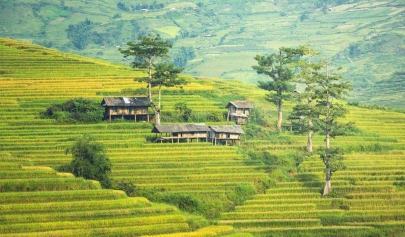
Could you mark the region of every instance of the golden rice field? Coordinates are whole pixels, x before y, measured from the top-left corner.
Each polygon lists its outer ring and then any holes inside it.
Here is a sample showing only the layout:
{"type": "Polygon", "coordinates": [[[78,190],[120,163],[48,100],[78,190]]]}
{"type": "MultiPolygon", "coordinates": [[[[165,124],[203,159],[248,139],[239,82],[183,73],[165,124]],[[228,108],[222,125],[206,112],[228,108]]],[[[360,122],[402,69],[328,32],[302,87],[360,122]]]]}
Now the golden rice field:
{"type": "MultiPolygon", "coordinates": [[[[132,79],[146,75],[143,71],[134,70],[125,66],[89,59],[3,38],[0,43],[0,236],[229,236],[402,236],[405,230],[405,114],[352,107],[345,121],[354,121],[360,133],[334,139],[331,144],[342,147],[346,153],[346,170],[336,172],[332,178],[333,196],[321,199],[320,195],[324,178],[322,162],[315,156],[306,159],[288,179],[276,182],[264,193],[259,193],[250,199],[211,218],[186,213],[171,205],[153,202],[143,197],[127,197],[123,191],[102,189],[98,183],[55,171],[59,166],[66,164],[72,159],[64,153],[74,139],[84,133],[91,134],[108,147],[108,153],[113,165],[112,178],[119,180],[124,179],[132,182],[139,188],[152,191],[159,195],[184,194],[196,196],[208,203],[213,200],[219,205],[225,205],[231,193],[239,187],[249,185],[253,186],[272,175],[263,164],[248,157],[242,149],[266,151],[276,156],[286,156],[304,146],[306,138],[287,131],[271,142],[263,139],[243,139],[241,146],[213,146],[209,143],[199,142],[172,144],[168,143],[160,144],[149,141],[156,135],[150,132],[154,124],[129,122],[89,124],[58,124],[53,120],[39,118],[39,113],[53,103],[59,103],[72,98],[82,97],[101,102],[104,94],[119,94],[128,89],[133,90],[146,87],[132,79]],[[276,142],[279,137],[289,142],[276,142]]],[[[271,124],[275,118],[275,108],[262,98],[266,93],[253,86],[234,81],[187,77],[189,84],[181,88],[170,88],[171,93],[163,94],[162,101],[163,109],[174,113],[173,104],[185,101],[195,112],[204,113],[212,111],[224,113],[226,102],[212,97],[212,91],[225,98],[246,98],[256,106],[271,124]]],[[[324,138],[317,134],[314,138],[314,146],[321,146],[324,138]]],[[[285,107],[287,115],[293,104],[289,101],[285,107]]],[[[216,124],[227,124],[223,121],[216,124]]]]}

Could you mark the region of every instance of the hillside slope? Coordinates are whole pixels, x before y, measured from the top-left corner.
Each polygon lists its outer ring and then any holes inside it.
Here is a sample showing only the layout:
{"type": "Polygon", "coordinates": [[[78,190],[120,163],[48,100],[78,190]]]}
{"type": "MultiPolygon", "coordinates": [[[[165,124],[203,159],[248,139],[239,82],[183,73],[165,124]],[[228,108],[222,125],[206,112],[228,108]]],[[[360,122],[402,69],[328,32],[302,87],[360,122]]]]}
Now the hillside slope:
{"type": "MultiPolygon", "coordinates": [[[[355,122],[358,129],[346,137],[339,137],[332,141],[332,146],[339,145],[347,154],[347,170],[335,173],[332,179],[335,194],[327,199],[320,199],[320,191],[323,186],[323,170],[321,161],[315,156],[302,162],[295,158],[305,144],[305,136],[297,136],[289,132],[278,134],[272,131],[271,127],[275,122],[276,109],[264,100],[265,92],[254,86],[234,81],[186,77],[190,83],[182,88],[171,88],[163,91],[163,123],[177,122],[173,105],[177,102],[186,102],[196,115],[192,122],[204,122],[208,124],[229,124],[222,118],[217,121],[211,121],[211,112],[226,113],[225,105],[230,101],[246,99],[252,102],[257,110],[251,124],[243,127],[246,131],[240,147],[213,146],[209,143],[199,142],[174,144],[168,143],[153,143],[155,135],[151,131],[153,125],[149,123],[119,122],[104,122],[96,124],[58,124],[55,120],[39,118],[39,111],[45,110],[49,105],[77,97],[82,97],[101,102],[103,96],[135,96],[144,85],[134,82],[132,78],[144,75],[143,71],[133,70],[128,67],[59,52],[38,46],[7,39],[0,39],[0,113],[0,129],[1,151],[18,160],[28,159],[36,165],[57,168],[72,159],[63,153],[74,139],[84,133],[91,134],[108,147],[108,154],[113,164],[112,178],[134,182],[140,194],[154,200],[177,204],[181,207],[227,226],[232,225],[236,232],[233,236],[249,236],[249,232],[256,236],[314,236],[320,231],[329,236],[385,236],[403,233],[404,223],[403,185],[405,162],[404,114],[350,107],[350,113],[345,120],[355,122]],[[271,159],[265,163],[259,157],[262,152],[268,152],[271,159]]],[[[189,218],[186,224],[181,216],[181,225],[189,225],[197,228],[207,224],[201,217],[189,218]]],[[[321,146],[323,137],[317,134],[314,141],[315,146],[321,146]]],[[[285,107],[286,115],[291,109],[293,102],[287,102],[285,107]]],[[[31,177],[47,176],[47,172],[36,172],[31,177]]],[[[8,183],[11,178],[6,172],[4,182],[8,183]]],[[[27,212],[21,211],[20,216],[27,216],[27,212]]],[[[13,195],[7,191],[0,195],[13,195]]],[[[226,235],[231,230],[224,227],[226,235]]],[[[181,231],[191,230],[184,227],[181,231]]],[[[8,203],[1,207],[8,208],[8,203]]]]}
{"type": "Polygon", "coordinates": [[[378,82],[392,83],[389,79],[396,73],[403,71],[405,48],[404,22],[405,6],[401,0],[378,1],[362,0],[332,1],[211,1],[179,1],[175,2],[146,0],[135,4],[126,0],[102,1],[55,1],[47,0],[39,2],[27,0],[28,1],[1,1],[0,6],[0,36],[17,39],[108,61],[127,63],[117,49],[129,41],[134,41],[139,34],[158,33],[173,43],[172,60],[180,66],[185,67],[185,73],[191,75],[240,80],[245,82],[254,83],[263,78],[255,73],[251,66],[256,64],[254,56],[258,54],[266,54],[274,52],[280,47],[296,47],[300,45],[309,44],[321,53],[323,58],[330,61],[337,67],[342,66],[344,70],[343,76],[352,83],[357,90],[352,95],[352,101],[389,106],[404,107],[403,90],[395,87],[385,90],[372,90],[373,100],[368,99],[370,94],[360,92],[378,85],[378,82]],[[390,95],[390,100],[384,99],[390,95]]]}

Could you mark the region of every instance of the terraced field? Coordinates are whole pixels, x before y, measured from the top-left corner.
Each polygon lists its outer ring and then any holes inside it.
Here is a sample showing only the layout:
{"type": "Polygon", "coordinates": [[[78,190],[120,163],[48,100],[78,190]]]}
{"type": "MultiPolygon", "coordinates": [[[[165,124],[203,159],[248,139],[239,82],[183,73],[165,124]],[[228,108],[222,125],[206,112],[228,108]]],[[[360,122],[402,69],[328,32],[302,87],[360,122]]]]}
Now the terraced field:
{"type": "Polygon", "coordinates": [[[232,226],[210,226],[194,231],[187,222],[189,218],[172,206],[153,203],[142,197],[136,197],[128,198],[123,191],[102,189],[98,182],[76,178],[70,174],[59,173],[48,167],[32,166],[30,161],[23,159],[18,159],[2,152],[0,156],[0,209],[1,213],[0,236],[133,236],[167,234],[176,234],[184,236],[214,236],[218,234],[228,233],[232,230],[232,226]]]}
{"type": "MultiPolygon", "coordinates": [[[[167,195],[184,193],[209,200],[217,198],[222,205],[230,206],[227,196],[239,185],[251,185],[267,175],[260,170],[260,165],[246,166],[247,158],[239,154],[236,147],[213,147],[210,143],[166,144],[158,144],[152,143],[155,134],[151,133],[153,124],[128,122],[91,124],[57,124],[52,120],[39,118],[39,113],[53,103],[59,103],[72,98],[80,97],[93,99],[101,102],[103,93],[120,94],[123,89],[136,90],[145,86],[132,81],[134,77],[143,75],[142,71],[135,71],[130,68],[94,61],[7,39],[0,39],[1,58],[0,95],[2,99],[0,103],[0,124],[1,150],[18,160],[27,160],[31,163],[41,167],[50,167],[45,171],[31,170],[29,174],[23,171],[4,171],[1,182],[3,194],[8,195],[15,191],[41,191],[42,202],[61,196],[68,196],[62,201],[77,200],[76,196],[54,193],[48,195],[42,185],[49,185],[50,190],[57,191],[61,188],[79,190],[94,186],[93,182],[84,180],[80,181],[69,175],[56,182],[55,177],[59,177],[53,169],[70,162],[71,157],[64,154],[66,148],[79,136],[84,133],[90,134],[108,147],[108,155],[113,164],[112,179],[133,181],[138,188],[167,195]],[[27,176],[27,180],[12,178],[27,176]],[[12,189],[19,186],[19,190],[12,189]]],[[[123,211],[127,217],[101,209],[96,219],[106,219],[105,230],[95,231],[84,231],[84,226],[74,223],[73,212],[78,212],[80,208],[73,208],[65,221],[72,222],[67,226],[58,228],[58,223],[50,223],[53,227],[40,224],[20,232],[56,231],[54,235],[71,235],[72,229],[83,228],[77,235],[115,235],[123,229],[107,230],[112,226],[134,226],[120,235],[131,235],[188,232],[197,228],[185,222],[188,217],[180,217],[176,208],[167,206],[170,210],[164,218],[171,216],[175,219],[173,227],[161,228],[157,226],[145,229],[137,234],[137,222],[125,219],[139,219],[133,212],[123,211]],[[108,219],[99,215],[114,216],[120,220],[108,223],[108,219]]],[[[230,85],[221,85],[214,81],[188,78],[189,82],[181,96],[175,92],[163,97],[162,105],[166,112],[174,112],[173,105],[178,101],[186,102],[191,109],[202,114],[211,111],[223,113],[226,109],[224,104],[203,97],[215,88],[226,88],[230,85]]],[[[223,232],[228,233],[233,227],[208,227],[205,218],[199,217],[195,220],[199,226],[207,228],[191,233],[196,236],[212,236],[223,232]]],[[[19,220],[10,219],[3,227],[16,224],[15,229],[5,233],[15,234],[18,228],[19,220]]],[[[149,206],[160,205],[151,203],[145,199],[141,199],[149,206]]],[[[77,219],[83,220],[86,213],[78,214],[77,219]]],[[[21,210],[18,215],[32,215],[21,210]]],[[[36,200],[28,195],[26,200],[36,200]]],[[[12,203],[4,203],[5,208],[12,203]]],[[[100,224],[95,221],[94,226],[100,224]]]]}
{"type": "MultiPolygon", "coordinates": [[[[101,102],[104,95],[120,95],[146,86],[134,82],[132,78],[144,75],[142,71],[67,54],[7,39],[0,39],[0,201],[0,236],[136,236],[143,235],[176,236],[401,236],[405,228],[405,171],[405,114],[376,110],[352,108],[345,121],[355,121],[359,132],[332,140],[332,146],[341,146],[346,152],[346,170],[335,173],[332,178],[333,195],[324,199],[319,198],[324,179],[323,166],[318,157],[310,157],[300,164],[298,171],[290,173],[290,179],[279,182],[271,188],[227,212],[198,213],[212,219],[185,214],[175,207],[151,201],[143,197],[129,198],[121,191],[101,190],[99,184],[54,171],[60,166],[69,163],[72,157],[64,154],[66,148],[82,133],[89,133],[108,147],[108,154],[113,164],[113,179],[131,181],[152,198],[156,196],[194,196],[205,202],[232,209],[231,197],[239,187],[253,187],[272,175],[261,161],[249,158],[244,149],[263,151],[281,157],[302,149],[307,138],[286,132],[270,141],[259,137],[243,141],[240,147],[216,146],[203,142],[172,144],[153,144],[152,124],[128,122],[89,124],[58,124],[53,120],[39,118],[39,111],[45,110],[49,105],[77,97],[89,98],[101,102]],[[219,223],[212,226],[211,219],[219,223]]],[[[263,98],[264,92],[251,85],[245,85],[238,82],[186,77],[190,83],[183,88],[172,88],[165,91],[162,98],[163,112],[174,113],[173,104],[184,101],[197,113],[224,112],[228,100],[248,98],[265,116],[270,125],[274,121],[276,112],[263,98]]],[[[317,134],[314,138],[315,147],[323,145],[323,137],[317,134]]],[[[289,102],[285,107],[287,115],[293,104],[289,102]]],[[[223,121],[206,124],[227,124],[223,121]]]]}
{"type": "MultiPolygon", "coordinates": [[[[264,194],[256,195],[254,199],[246,201],[242,206],[236,207],[235,212],[222,213],[220,224],[233,225],[238,231],[251,233],[255,236],[403,236],[405,228],[405,191],[404,187],[405,173],[405,135],[404,114],[392,113],[381,111],[361,109],[352,109],[346,120],[356,122],[356,126],[360,129],[368,132],[358,136],[341,137],[331,141],[333,145],[338,145],[347,151],[345,162],[346,170],[336,172],[332,177],[333,195],[327,198],[320,198],[324,181],[324,166],[319,157],[314,156],[307,159],[300,165],[300,172],[292,175],[291,181],[280,182],[264,194]]],[[[257,144],[257,146],[274,154],[280,154],[285,151],[275,145],[257,144]]],[[[304,146],[306,137],[290,137],[304,146]]],[[[313,143],[323,145],[323,137],[318,136],[313,143]]]]}

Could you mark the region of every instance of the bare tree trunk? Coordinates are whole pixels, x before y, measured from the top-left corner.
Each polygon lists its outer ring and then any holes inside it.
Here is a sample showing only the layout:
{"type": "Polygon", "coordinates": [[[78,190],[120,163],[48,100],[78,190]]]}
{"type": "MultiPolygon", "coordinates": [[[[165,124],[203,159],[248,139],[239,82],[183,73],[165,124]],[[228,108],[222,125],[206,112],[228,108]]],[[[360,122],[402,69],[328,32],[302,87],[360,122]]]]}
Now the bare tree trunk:
{"type": "Polygon", "coordinates": [[[328,173],[326,175],[326,183],[324,187],[323,194],[322,196],[324,197],[326,195],[330,194],[332,190],[331,183],[331,175],[332,174],[328,173]]]}
{"type": "Polygon", "coordinates": [[[328,132],[326,135],[325,141],[326,143],[326,148],[329,149],[330,147],[330,137],[328,132]]]}
{"type": "Polygon", "coordinates": [[[160,125],[161,124],[160,115],[160,110],[155,107],[154,103],[151,103],[151,107],[155,114],[156,125],[160,125]]]}
{"type": "Polygon", "coordinates": [[[161,108],[161,85],[159,86],[158,97],[158,109],[160,112],[161,108]]]}
{"type": "Polygon", "coordinates": [[[281,103],[283,102],[279,101],[278,104],[278,115],[277,130],[280,132],[282,132],[282,105],[281,103]]]}
{"type": "Polygon", "coordinates": [[[151,103],[152,101],[152,86],[151,82],[148,82],[148,97],[150,101],[151,103]]]}
{"type": "Polygon", "coordinates": [[[159,111],[155,111],[155,115],[156,125],[160,125],[161,124],[160,113],[159,111]]]}
{"type": "Polygon", "coordinates": [[[312,153],[313,151],[312,139],[313,131],[309,131],[308,134],[307,148],[307,152],[308,152],[312,153]]]}
{"type": "Polygon", "coordinates": [[[150,101],[151,103],[152,101],[152,65],[153,67],[152,62],[153,61],[149,60],[148,77],[149,77],[148,86],[148,97],[150,101]]]}

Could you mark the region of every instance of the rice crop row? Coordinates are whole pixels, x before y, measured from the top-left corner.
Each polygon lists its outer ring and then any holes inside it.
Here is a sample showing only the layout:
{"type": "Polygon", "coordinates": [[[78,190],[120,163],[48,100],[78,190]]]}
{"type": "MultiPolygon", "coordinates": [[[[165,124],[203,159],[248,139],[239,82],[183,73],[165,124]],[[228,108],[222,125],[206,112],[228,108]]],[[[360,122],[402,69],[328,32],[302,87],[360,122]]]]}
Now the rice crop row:
{"type": "Polygon", "coordinates": [[[185,223],[185,216],[181,215],[163,215],[161,216],[133,217],[121,218],[92,220],[80,221],[56,221],[48,222],[28,223],[30,224],[23,223],[0,225],[0,233],[7,233],[36,232],[45,229],[49,231],[54,230],[70,229],[97,228],[104,228],[126,226],[136,226],[140,229],[142,225],[167,224],[166,223],[185,223]]]}
{"type": "Polygon", "coordinates": [[[298,236],[300,235],[305,236],[310,236],[329,237],[333,236],[346,237],[357,237],[365,236],[376,237],[380,236],[380,232],[371,227],[355,226],[329,226],[325,227],[294,227],[286,228],[288,227],[276,228],[271,228],[266,227],[260,228],[243,228],[240,230],[252,233],[255,236],[298,236]],[[299,233],[299,235],[296,234],[299,233]]]}
{"type": "Polygon", "coordinates": [[[118,179],[123,178],[128,179],[135,183],[139,185],[148,184],[154,184],[177,183],[179,184],[184,182],[186,183],[197,182],[195,183],[202,182],[226,182],[231,180],[235,182],[249,182],[257,180],[261,177],[266,177],[266,175],[259,176],[256,171],[256,173],[250,173],[252,174],[246,173],[210,174],[192,175],[175,175],[159,176],[153,175],[145,176],[141,177],[136,175],[135,176],[129,175],[131,176],[121,175],[119,174],[112,176],[118,179]]]}
{"type": "Polygon", "coordinates": [[[100,189],[101,187],[99,183],[91,180],[85,180],[82,178],[77,178],[66,177],[62,178],[52,178],[18,179],[0,180],[0,192],[15,192],[38,191],[58,190],[85,189],[100,189]]]}
{"type": "Polygon", "coordinates": [[[112,190],[96,190],[63,190],[56,192],[52,191],[30,192],[8,192],[0,193],[0,203],[39,203],[55,201],[59,202],[66,201],[96,200],[110,200],[122,198],[126,197],[126,193],[122,191],[112,190]]]}
{"type": "Polygon", "coordinates": [[[75,237],[90,236],[115,236],[119,237],[124,236],[138,236],[143,235],[158,234],[178,232],[189,231],[189,226],[185,223],[171,223],[167,224],[144,225],[140,226],[124,226],[120,227],[98,228],[94,228],[72,229],[49,231],[43,232],[38,232],[16,233],[3,234],[4,237],[34,237],[57,236],[75,237]]]}
{"type": "Polygon", "coordinates": [[[271,227],[275,228],[290,227],[304,227],[321,226],[321,223],[319,219],[265,219],[260,219],[256,220],[223,220],[219,221],[219,224],[230,225],[231,225],[237,228],[256,228],[265,227],[269,228],[271,227]]]}
{"type": "Polygon", "coordinates": [[[55,177],[56,171],[50,170],[29,170],[31,171],[23,170],[13,170],[15,171],[9,170],[3,170],[1,171],[0,172],[0,179],[17,179],[36,178],[48,178],[55,177]]]}

